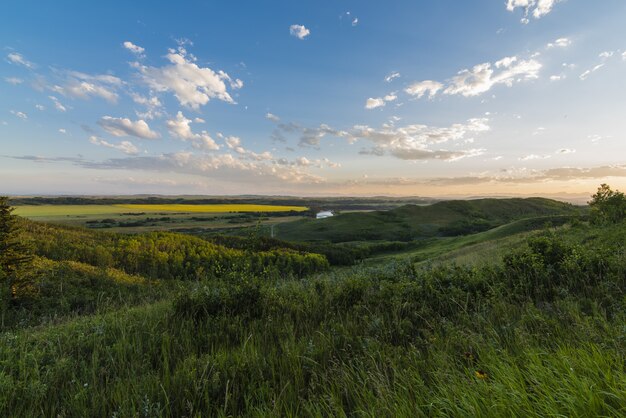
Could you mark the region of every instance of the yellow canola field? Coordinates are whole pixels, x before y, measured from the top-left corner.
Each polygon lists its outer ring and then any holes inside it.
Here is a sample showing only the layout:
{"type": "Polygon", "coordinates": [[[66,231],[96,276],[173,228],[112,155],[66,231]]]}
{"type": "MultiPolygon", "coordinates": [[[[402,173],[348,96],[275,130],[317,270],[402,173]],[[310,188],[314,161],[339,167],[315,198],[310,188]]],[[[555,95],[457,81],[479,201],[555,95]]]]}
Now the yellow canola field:
{"type": "Polygon", "coordinates": [[[301,212],[307,210],[308,208],[300,206],[259,205],[257,204],[206,204],[202,205],[186,204],[125,204],[123,205],[114,205],[117,207],[138,211],[147,211],[151,212],[162,211],[185,212],[210,213],[245,212],[277,212],[296,211],[301,212]]]}

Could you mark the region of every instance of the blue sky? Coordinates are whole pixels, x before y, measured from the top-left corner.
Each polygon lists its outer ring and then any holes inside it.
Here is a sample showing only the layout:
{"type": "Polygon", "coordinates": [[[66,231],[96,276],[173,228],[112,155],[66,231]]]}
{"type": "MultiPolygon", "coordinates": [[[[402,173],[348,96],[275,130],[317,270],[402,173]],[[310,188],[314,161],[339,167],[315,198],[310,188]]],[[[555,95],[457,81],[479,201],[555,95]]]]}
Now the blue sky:
{"type": "Polygon", "coordinates": [[[593,2],[581,0],[423,1],[175,2],[50,2],[25,0],[0,4],[0,147],[0,193],[19,194],[252,194],[339,195],[457,195],[589,193],[603,182],[626,188],[626,143],[623,136],[626,105],[626,3],[620,0],[593,2]]]}

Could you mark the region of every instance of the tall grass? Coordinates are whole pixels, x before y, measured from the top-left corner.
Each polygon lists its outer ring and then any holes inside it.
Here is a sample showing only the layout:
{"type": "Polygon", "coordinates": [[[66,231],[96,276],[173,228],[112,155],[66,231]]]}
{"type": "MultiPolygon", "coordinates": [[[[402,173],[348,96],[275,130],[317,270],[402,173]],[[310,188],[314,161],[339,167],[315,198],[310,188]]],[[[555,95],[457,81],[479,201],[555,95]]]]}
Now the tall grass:
{"type": "MultiPolygon", "coordinates": [[[[234,274],[219,280],[197,282],[173,299],[81,318],[58,325],[6,333],[0,336],[0,416],[100,416],[104,417],[207,416],[459,416],[623,416],[626,412],[626,313],[626,257],[615,231],[599,231],[586,247],[550,234],[536,239],[497,266],[474,268],[450,266],[422,270],[404,262],[332,272],[297,280],[234,274]]],[[[581,230],[570,233],[574,241],[581,230]]]]}

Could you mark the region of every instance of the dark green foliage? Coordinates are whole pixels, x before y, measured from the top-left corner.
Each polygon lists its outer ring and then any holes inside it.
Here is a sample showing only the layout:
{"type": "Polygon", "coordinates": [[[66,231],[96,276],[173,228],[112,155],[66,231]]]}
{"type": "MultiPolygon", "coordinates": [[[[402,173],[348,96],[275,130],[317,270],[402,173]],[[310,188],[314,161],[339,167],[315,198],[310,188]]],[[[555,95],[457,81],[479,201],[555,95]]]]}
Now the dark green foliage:
{"type": "Polygon", "coordinates": [[[29,236],[33,241],[38,255],[57,261],[71,260],[102,267],[111,267],[119,269],[129,274],[139,274],[152,279],[171,280],[198,280],[209,277],[219,277],[231,270],[244,271],[259,274],[265,274],[271,271],[280,272],[284,276],[294,275],[299,277],[328,268],[328,262],[323,256],[289,249],[273,249],[266,251],[245,251],[223,247],[196,237],[181,234],[158,232],[139,235],[126,235],[87,231],[83,229],[52,226],[32,222],[28,222],[25,226],[29,236]]]}
{"type": "Polygon", "coordinates": [[[602,184],[594,195],[589,203],[591,210],[591,221],[597,224],[616,223],[626,220],[626,196],[618,190],[613,191],[608,184],[602,184]]]}
{"type": "Polygon", "coordinates": [[[0,330],[4,328],[7,312],[13,303],[14,297],[16,292],[15,283],[19,280],[21,275],[27,270],[32,257],[30,249],[25,243],[23,238],[20,233],[20,224],[18,218],[12,214],[13,209],[9,204],[8,198],[0,196],[0,330]]]}

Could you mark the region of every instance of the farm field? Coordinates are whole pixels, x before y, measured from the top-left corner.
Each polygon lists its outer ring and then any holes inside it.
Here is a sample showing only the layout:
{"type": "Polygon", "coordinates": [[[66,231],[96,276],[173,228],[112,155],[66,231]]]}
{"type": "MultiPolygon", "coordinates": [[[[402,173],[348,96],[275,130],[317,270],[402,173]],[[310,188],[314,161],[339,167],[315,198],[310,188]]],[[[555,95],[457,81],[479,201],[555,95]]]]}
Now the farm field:
{"type": "Polygon", "coordinates": [[[150,204],[134,205],[130,204],[108,205],[51,205],[26,205],[16,206],[15,214],[29,219],[67,225],[87,227],[91,229],[106,229],[114,232],[137,233],[163,230],[182,231],[223,230],[239,229],[258,225],[268,225],[293,221],[303,218],[296,214],[306,211],[307,207],[299,206],[247,204],[150,204]]]}

